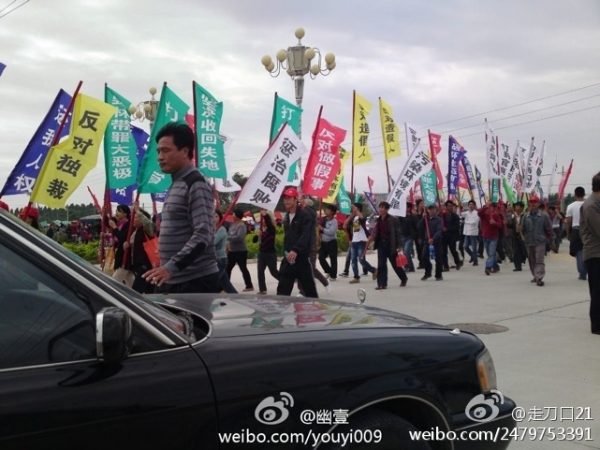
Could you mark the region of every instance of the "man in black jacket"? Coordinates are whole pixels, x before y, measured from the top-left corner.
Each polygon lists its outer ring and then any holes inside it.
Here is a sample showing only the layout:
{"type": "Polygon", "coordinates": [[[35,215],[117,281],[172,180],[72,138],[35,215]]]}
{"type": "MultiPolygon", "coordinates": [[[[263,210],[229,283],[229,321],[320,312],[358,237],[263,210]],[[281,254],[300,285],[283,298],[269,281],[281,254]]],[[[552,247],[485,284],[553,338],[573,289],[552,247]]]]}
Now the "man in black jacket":
{"type": "Polygon", "coordinates": [[[295,187],[287,187],[283,193],[283,200],[287,213],[283,219],[284,233],[284,255],[279,272],[279,283],[277,289],[277,295],[290,295],[296,279],[302,287],[305,297],[318,298],[317,292],[309,256],[313,241],[316,237],[315,233],[316,225],[315,216],[304,210],[298,203],[298,193],[295,187]]]}
{"type": "Polygon", "coordinates": [[[449,265],[448,252],[452,254],[457,271],[462,267],[463,263],[458,254],[456,246],[457,242],[460,237],[460,218],[455,211],[455,205],[453,201],[449,200],[445,203],[446,208],[446,212],[442,215],[443,225],[443,271],[449,271],[449,265]]]}
{"type": "Polygon", "coordinates": [[[442,221],[438,214],[438,210],[437,205],[433,204],[427,207],[427,212],[423,217],[418,226],[419,236],[423,243],[422,257],[422,261],[426,274],[420,279],[424,281],[431,278],[432,270],[432,264],[430,260],[431,256],[435,261],[435,279],[439,281],[443,280],[442,271],[442,221]],[[430,248],[431,248],[435,254],[431,255],[430,248]]]}
{"type": "Polygon", "coordinates": [[[396,257],[398,253],[402,251],[401,240],[401,226],[399,220],[388,213],[390,207],[389,203],[383,201],[378,204],[379,210],[379,214],[374,231],[370,236],[365,251],[373,240],[375,242],[374,247],[377,251],[378,258],[377,275],[377,290],[386,289],[388,280],[387,261],[389,260],[396,274],[401,281],[401,287],[406,286],[408,278],[403,268],[396,265],[396,257]]]}

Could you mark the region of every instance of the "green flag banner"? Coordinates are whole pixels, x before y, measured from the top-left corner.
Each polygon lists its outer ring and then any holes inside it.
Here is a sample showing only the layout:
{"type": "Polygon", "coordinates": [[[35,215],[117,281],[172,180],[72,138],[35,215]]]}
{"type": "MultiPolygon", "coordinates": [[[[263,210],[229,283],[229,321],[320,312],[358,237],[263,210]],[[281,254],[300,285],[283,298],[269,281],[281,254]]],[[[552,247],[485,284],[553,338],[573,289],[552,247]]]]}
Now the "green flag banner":
{"type": "MultiPolygon", "coordinates": [[[[289,102],[275,94],[275,98],[272,123],[270,135],[270,141],[272,142],[277,135],[283,124],[287,123],[297,135],[300,135],[301,117],[303,109],[289,102]]],[[[293,183],[296,179],[298,170],[297,169],[298,162],[294,162],[290,169],[288,177],[288,183],[293,183]]]]}
{"type": "Polygon", "coordinates": [[[161,193],[167,191],[172,181],[170,176],[161,171],[158,164],[156,136],[162,127],[170,122],[184,122],[185,116],[189,110],[189,106],[174,93],[165,83],[162,90],[155,121],[153,128],[152,126],[150,141],[143,161],[138,179],[139,185],[138,191],[141,193],[161,193]]]}
{"type": "Polygon", "coordinates": [[[491,193],[491,201],[496,204],[499,200],[500,192],[500,179],[492,179],[491,182],[491,188],[492,186],[491,193]]]}
{"type": "Polygon", "coordinates": [[[425,206],[433,205],[437,203],[437,178],[435,170],[431,170],[420,178],[420,182],[422,194],[423,201],[425,206]]]}
{"type": "Polygon", "coordinates": [[[104,152],[106,176],[107,184],[110,189],[118,189],[128,187],[136,183],[138,162],[137,161],[136,152],[137,148],[130,129],[130,117],[128,109],[132,103],[106,85],[105,88],[105,102],[117,108],[117,112],[110,121],[106,129],[104,139],[104,152]]]}
{"type": "Polygon", "coordinates": [[[197,164],[200,171],[204,176],[209,177],[223,179],[227,178],[223,139],[220,138],[220,127],[223,111],[223,103],[218,101],[206,90],[194,81],[194,102],[195,112],[196,146],[198,150],[198,159],[197,164]]]}
{"type": "Polygon", "coordinates": [[[518,200],[516,200],[516,196],[514,191],[509,184],[507,178],[503,176],[502,180],[505,192],[506,192],[508,203],[509,201],[512,205],[513,204],[518,200]]]}
{"type": "Polygon", "coordinates": [[[337,200],[339,205],[339,209],[341,213],[347,215],[351,213],[351,201],[346,190],[344,180],[342,176],[341,186],[339,190],[337,200]]]}

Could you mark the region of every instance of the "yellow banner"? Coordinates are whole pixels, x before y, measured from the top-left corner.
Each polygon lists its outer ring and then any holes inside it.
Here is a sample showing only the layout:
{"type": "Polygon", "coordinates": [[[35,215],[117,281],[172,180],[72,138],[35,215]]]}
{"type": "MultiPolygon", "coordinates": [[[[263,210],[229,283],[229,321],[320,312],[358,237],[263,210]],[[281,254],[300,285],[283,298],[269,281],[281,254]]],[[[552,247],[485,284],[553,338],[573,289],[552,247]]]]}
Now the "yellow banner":
{"type": "Polygon", "coordinates": [[[323,199],[323,203],[336,204],[339,191],[342,183],[345,161],[348,160],[350,155],[349,152],[344,149],[340,145],[339,149],[340,155],[340,169],[335,178],[328,191],[328,196],[323,199]]]}
{"type": "Polygon", "coordinates": [[[40,203],[52,208],[61,208],[65,206],[67,200],[81,183],[90,170],[94,168],[97,164],[99,148],[109,121],[116,112],[116,108],[101,101],[79,93],[75,101],[72,119],[71,132],[65,140],[50,149],[44,164],[36,181],[31,198],[32,202],[40,203]]]}
{"type": "Polygon", "coordinates": [[[392,107],[379,97],[380,114],[382,133],[384,144],[385,159],[388,160],[401,155],[401,148],[399,138],[399,129],[393,118],[392,107]]]}
{"type": "Polygon", "coordinates": [[[370,162],[372,158],[368,145],[368,138],[370,132],[367,117],[373,107],[370,102],[355,92],[354,97],[353,137],[354,165],[370,162]]]}

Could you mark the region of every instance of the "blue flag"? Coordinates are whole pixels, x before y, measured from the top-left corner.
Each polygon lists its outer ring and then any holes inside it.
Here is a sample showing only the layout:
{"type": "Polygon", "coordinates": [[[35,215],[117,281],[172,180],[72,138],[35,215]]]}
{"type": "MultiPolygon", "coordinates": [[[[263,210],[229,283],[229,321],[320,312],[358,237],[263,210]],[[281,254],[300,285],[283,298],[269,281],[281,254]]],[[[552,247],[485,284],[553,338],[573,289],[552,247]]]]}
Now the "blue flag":
{"type": "Polygon", "coordinates": [[[6,67],[6,65],[2,63],[0,63],[0,76],[1,76],[3,72],[6,67]]]}
{"type": "MultiPolygon", "coordinates": [[[[61,122],[65,116],[68,106],[71,101],[71,97],[68,93],[61,89],[48,112],[27,146],[23,152],[22,156],[9,176],[3,188],[0,192],[0,197],[6,195],[31,194],[34,184],[43,165],[51,145],[52,145],[61,122]]],[[[67,117],[60,136],[61,138],[69,133],[69,118],[67,117]]]]}
{"type": "MultiPolygon", "coordinates": [[[[131,126],[131,132],[137,147],[136,155],[138,163],[138,167],[140,167],[144,158],[148,144],[149,136],[143,129],[133,126],[131,126]]],[[[137,183],[135,183],[125,188],[110,189],[110,201],[115,203],[132,205],[133,201],[133,193],[137,188],[137,183]]]]}
{"type": "Polygon", "coordinates": [[[459,174],[459,166],[466,152],[464,148],[451,136],[449,138],[449,158],[448,181],[448,199],[454,199],[457,195],[457,189],[459,174]]]}

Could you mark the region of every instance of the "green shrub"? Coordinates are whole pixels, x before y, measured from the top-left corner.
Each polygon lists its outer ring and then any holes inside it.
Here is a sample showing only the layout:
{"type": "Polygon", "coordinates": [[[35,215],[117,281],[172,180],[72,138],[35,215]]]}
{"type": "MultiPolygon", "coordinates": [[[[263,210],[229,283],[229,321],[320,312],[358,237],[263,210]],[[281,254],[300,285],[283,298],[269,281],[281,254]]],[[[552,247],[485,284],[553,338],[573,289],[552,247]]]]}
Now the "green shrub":
{"type": "Polygon", "coordinates": [[[91,241],[86,244],[82,243],[64,242],[63,246],[79,256],[84,259],[92,263],[97,264],[99,261],[98,248],[99,250],[99,241],[91,241]]]}

